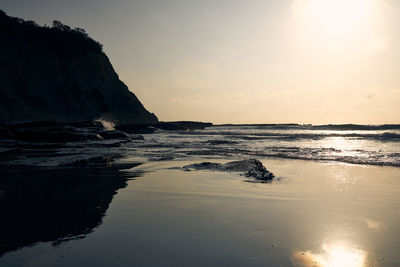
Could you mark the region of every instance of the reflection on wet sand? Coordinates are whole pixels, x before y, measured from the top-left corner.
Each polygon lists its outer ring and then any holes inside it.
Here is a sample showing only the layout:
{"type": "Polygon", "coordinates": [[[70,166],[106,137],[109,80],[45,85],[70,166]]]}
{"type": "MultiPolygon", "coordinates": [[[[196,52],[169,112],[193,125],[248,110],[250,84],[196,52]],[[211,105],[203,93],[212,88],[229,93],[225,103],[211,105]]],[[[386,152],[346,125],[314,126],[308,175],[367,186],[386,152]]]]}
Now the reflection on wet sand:
{"type": "Polygon", "coordinates": [[[38,242],[51,242],[56,245],[65,240],[82,238],[102,223],[102,219],[118,189],[124,188],[128,179],[136,177],[141,173],[129,172],[121,172],[120,169],[132,168],[135,164],[120,164],[108,167],[48,169],[29,167],[0,167],[0,209],[2,213],[0,224],[0,256],[8,252],[32,245],[38,242]]]}
{"type": "Polygon", "coordinates": [[[321,253],[315,253],[311,251],[299,251],[294,253],[292,257],[292,261],[295,266],[302,267],[367,267],[367,253],[351,246],[335,243],[326,243],[322,246],[321,253]]]}
{"type": "Polygon", "coordinates": [[[0,188],[5,194],[0,197],[0,207],[4,215],[0,221],[0,240],[6,240],[9,244],[1,246],[0,266],[56,266],[60,267],[81,266],[118,267],[137,266],[257,266],[308,267],[312,266],[391,267],[400,267],[399,241],[400,237],[400,215],[397,211],[400,204],[400,168],[368,167],[287,160],[270,160],[263,162],[283,179],[269,184],[246,183],[242,176],[230,173],[193,171],[185,172],[175,168],[195,163],[191,161],[173,160],[162,162],[149,162],[135,168],[121,172],[107,168],[43,170],[41,174],[33,169],[24,169],[19,173],[7,170],[7,176],[0,174],[0,188]],[[115,191],[124,186],[127,177],[121,175],[141,171],[146,172],[142,178],[128,184],[127,190],[119,190],[112,200],[112,204],[107,208],[115,191]],[[59,241],[86,236],[81,240],[75,240],[52,247],[59,241]],[[333,185],[343,183],[349,189],[340,191],[333,185]],[[76,192],[84,192],[86,197],[76,192]]]}
{"type": "Polygon", "coordinates": [[[381,231],[385,230],[385,228],[384,224],[380,221],[368,218],[364,218],[365,222],[368,228],[375,231],[381,231]]]}

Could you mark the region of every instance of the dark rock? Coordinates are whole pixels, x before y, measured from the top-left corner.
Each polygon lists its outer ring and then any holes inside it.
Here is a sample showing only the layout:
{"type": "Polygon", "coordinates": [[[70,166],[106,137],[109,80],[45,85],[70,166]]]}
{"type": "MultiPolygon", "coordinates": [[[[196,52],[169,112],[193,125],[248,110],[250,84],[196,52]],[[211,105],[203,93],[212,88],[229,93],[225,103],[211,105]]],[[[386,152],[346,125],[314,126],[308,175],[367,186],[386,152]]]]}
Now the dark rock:
{"type": "Polygon", "coordinates": [[[81,131],[79,129],[66,125],[62,124],[48,125],[47,126],[34,124],[30,125],[22,124],[24,125],[19,125],[13,124],[10,128],[12,132],[12,138],[16,140],[27,142],[36,142],[59,143],[72,142],[94,140],[99,140],[103,138],[95,132],[81,131]]]}
{"type": "Polygon", "coordinates": [[[154,124],[120,124],[115,126],[115,129],[125,132],[129,134],[150,134],[155,132],[157,130],[152,126],[150,126],[154,124]]]}
{"type": "Polygon", "coordinates": [[[0,139],[5,139],[7,138],[27,142],[58,143],[100,140],[119,139],[124,140],[139,139],[143,139],[143,137],[139,136],[132,138],[124,132],[116,130],[104,130],[103,125],[99,122],[62,123],[60,122],[43,122],[19,123],[10,124],[0,127],[0,139]]]}
{"type": "Polygon", "coordinates": [[[0,139],[12,139],[13,137],[13,135],[10,129],[6,127],[0,126],[0,139]]]}
{"type": "Polygon", "coordinates": [[[115,126],[116,129],[131,134],[152,134],[158,130],[177,131],[187,131],[202,130],[207,127],[211,127],[212,123],[199,122],[185,121],[179,122],[163,122],[143,124],[119,124],[115,126]]]}
{"type": "Polygon", "coordinates": [[[71,162],[63,164],[59,165],[61,166],[66,167],[83,167],[97,165],[104,166],[108,166],[114,161],[113,157],[109,156],[96,156],[96,157],[81,159],[71,162]]]}
{"type": "Polygon", "coordinates": [[[20,154],[24,151],[23,150],[19,148],[6,148],[8,149],[4,149],[0,150],[0,157],[7,156],[19,155],[20,154]]]}
{"type": "Polygon", "coordinates": [[[213,145],[225,145],[238,144],[238,142],[237,141],[225,140],[208,140],[206,143],[213,145]]]}
{"type": "Polygon", "coordinates": [[[172,154],[168,153],[169,154],[156,155],[158,156],[150,157],[149,160],[152,161],[165,161],[172,160],[176,157],[172,154]]]}
{"type": "Polygon", "coordinates": [[[102,138],[107,139],[130,139],[130,136],[124,132],[116,130],[110,130],[112,131],[108,131],[100,132],[99,134],[102,138]]]}
{"type": "Polygon", "coordinates": [[[142,141],[146,139],[141,135],[133,135],[135,136],[131,136],[131,140],[141,140],[142,141]]]}
{"type": "Polygon", "coordinates": [[[155,127],[163,130],[178,131],[185,131],[202,130],[208,127],[212,126],[212,123],[199,122],[187,121],[179,121],[177,122],[160,122],[155,125],[155,127]]]}
{"type": "Polygon", "coordinates": [[[95,140],[99,140],[102,138],[97,134],[83,133],[79,133],[67,131],[45,131],[45,129],[39,129],[36,131],[26,131],[24,130],[15,132],[14,138],[18,140],[22,140],[26,142],[41,142],[58,143],[73,142],[82,141],[95,140]]]}
{"type": "Polygon", "coordinates": [[[207,170],[218,171],[239,172],[244,172],[245,177],[252,177],[261,180],[271,180],[275,177],[274,174],[268,171],[258,159],[251,159],[236,161],[229,162],[224,164],[208,162],[199,163],[188,165],[183,167],[184,170],[207,170]]]}
{"type": "Polygon", "coordinates": [[[275,177],[274,174],[268,171],[259,160],[255,159],[251,159],[249,160],[252,164],[248,171],[245,174],[245,176],[249,177],[253,177],[257,179],[266,180],[271,180],[275,177]]]}
{"type": "Polygon", "coordinates": [[[151,126],[146,126],[148,127],[145,127],[137,131],[136,134],[152,134],[158,131],[160,131],[156,128],[151,126]]]}
{"type": "Polygon", "coordinates": [[[197,163],[189,165],[184,166],[183,168],[186,170],[192,170],[190,169],[199,170],[221,170],[223,169],[223,165],[218,163],[207,162],[203,162],[201,163],[197,163]]]}

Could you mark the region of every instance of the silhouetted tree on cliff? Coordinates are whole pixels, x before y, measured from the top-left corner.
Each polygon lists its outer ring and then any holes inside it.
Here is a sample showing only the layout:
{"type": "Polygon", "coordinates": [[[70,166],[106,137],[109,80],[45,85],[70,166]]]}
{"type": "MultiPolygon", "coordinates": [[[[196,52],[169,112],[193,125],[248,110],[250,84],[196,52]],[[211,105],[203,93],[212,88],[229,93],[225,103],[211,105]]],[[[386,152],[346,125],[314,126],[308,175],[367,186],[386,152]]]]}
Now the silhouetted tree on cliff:
{"type": "Polygon", "coordinates": [[[53,24],[53,27],[62,31],[69,31],[72,29],[69,26],[65,25],[60,21],[56,20],[54,20],[52,24],[53,24]]]}
{"type": "Polygon", "coordinates": [[[67,25],[58,20],[54,20],[51,28],[39,26],[36,22],[30,20],[26,21],[20,18],[8,17],[4,11],[0,10],[0,29],[13,35],[24,35],[28,42],[31,39],[40,39],[42,44],[52,50],[56,49],[58,54],[73,55],[79,55],[91,51],[98,52],[102,52],[102,45],[98,42],[94,40],[88,35],[84,29],[78,27],[73,29],[67,25]]]}

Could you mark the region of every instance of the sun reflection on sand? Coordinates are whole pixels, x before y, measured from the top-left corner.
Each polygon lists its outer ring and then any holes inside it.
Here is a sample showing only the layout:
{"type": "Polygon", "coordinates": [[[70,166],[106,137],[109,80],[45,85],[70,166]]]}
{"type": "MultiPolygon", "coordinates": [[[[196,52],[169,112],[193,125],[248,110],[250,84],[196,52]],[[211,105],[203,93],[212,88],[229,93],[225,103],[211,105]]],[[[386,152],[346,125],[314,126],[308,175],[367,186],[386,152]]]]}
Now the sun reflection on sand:
{"type": "Polygon", "coordinates": [[[364,251],[351,247],[339,244],[331,244],[325,243],[322,247],[321,253],[314,253],[310,251],[299,251],[294,253],[292,257],[292,261],[295,266],[302,267],[366,267],[366,254],[364,251]]]}
{"type": "Polygon", "coordinates": [[[368,228],[375,231],[381,231],[385,230],[385,225],[380,221],[368,218],[364,218],[365,222],[368,228]]]}

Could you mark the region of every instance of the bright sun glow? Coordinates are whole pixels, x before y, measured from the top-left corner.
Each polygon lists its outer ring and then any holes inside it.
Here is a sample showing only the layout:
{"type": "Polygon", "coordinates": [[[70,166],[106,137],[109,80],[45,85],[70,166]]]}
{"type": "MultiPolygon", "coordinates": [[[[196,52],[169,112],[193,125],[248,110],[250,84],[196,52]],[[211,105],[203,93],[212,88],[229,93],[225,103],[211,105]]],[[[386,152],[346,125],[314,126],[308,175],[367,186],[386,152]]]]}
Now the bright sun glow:
{"type": "Polygon", "coordinates": [[[364,254],[360,251],[354,249],[350,249],[343,246],[338,245],[330,246],[330,248],[327,244],[324,249],[327,253],[326,262],[324,266],[331,267],[346,267],[344,266],[360,267],[364,266],[364,254]]]}
{"type": "Polygon", "coordinates": [[[311,251],[298,252],[293,255],[293,262],[295,266],[308,267],[361,267],[365,266],[366,257],[365,252],[354,248],[341,245],[333,244],[325,244],[322,248],[322,254],[316,254],[309,252],[311,251]]]}
{"type": "Polygon", "coordinates": [[[292,13],[295,18],[301,21],[309,23],[309,26],[331,34],[338,34],[351,33],[359,30],[364,27],[370,15],[372,7],[372,0],[294,0],[292,6],[292,13]]]}

